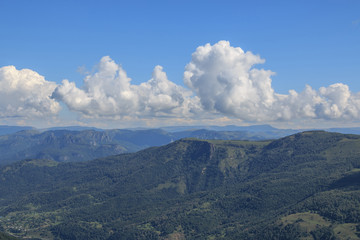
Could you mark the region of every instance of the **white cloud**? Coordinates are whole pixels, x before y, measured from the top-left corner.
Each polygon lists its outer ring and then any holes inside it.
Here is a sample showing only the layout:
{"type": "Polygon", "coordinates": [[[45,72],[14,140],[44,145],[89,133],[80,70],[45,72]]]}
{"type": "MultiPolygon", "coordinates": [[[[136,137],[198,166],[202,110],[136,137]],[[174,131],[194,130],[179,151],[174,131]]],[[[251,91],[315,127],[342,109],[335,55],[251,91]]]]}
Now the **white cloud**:
{"type": "Polygon", "coordinates": [[[185,84],[197,94],[204,109],[215,113],[219,113],[242,120],[263,122],[270,121],[304,119],[314,118],[315,119],[358,119],[360,107],[360,94],[352,94],[349,90],[348,86],[340,83],[334,84],[328,87],[322,87],[317,91],[308,86],[300,93],[291,89],[287,95],[276,94],[271,85],[271,77],[274,73],[268,70],[260,69],[253,67],[258,64],[264,63],[264,60],[250,52],[245,52],[240,48],[231,47],[229,42],[225,41],[221,41],[213,45],[208,44],[198,47],[192,55],[192,61],[185,67],[184,80],[185,84]]]}
{"type": "Polygon", "coordinates": [[[185,67],[184,80],[185,84],[195,92],[200,99],[205,110],[210,111],[218,112],[245,120],[263,120],[267,116],[267,111],[272,105],[275,100],[274,92],[271,86],[271,76],[273,72],[261,69],[256,69],[252,67],[265,61],[251,52],[245,52],[240,48],[235,48],[230,46],[229,42],[221,41],[212,46],[208,44],[198,47],[192,56],[192,61],[185,67]]]}
{"type": "Polygon", "coordinates": [[[360,98],[359,94],[351,94],[348,86],[342,83],[338,83],[329,86],[328,88],[322,87],[318,90],[320,95],[324,100],[320,107],[318,113],[319,117],[327,118],[331,119],[332,118],[338,118],[355,119],[359,117],[360,103],[360,98]]]}
{"type": "Polygon", "coordinates": [[[74,83],[64,80],[61,85],[57,87],[53,94],[53,98],[64,102],[71,110],[80,112],[88,117],[122,118],[123,117],[163,117],[190,116],[196,109],[198,101],[196,97],[191,97],[192,92],[183,88],[168,80],[166,75],[161,66],[156,66],[154,70],[152,78],[150,80],[139,85],[132,85],[131,80],[121,66],[117,64],[109,57],[105,56],[101,60],[98,66],[98,70],[95,74],[89,75],[84,79],[84,86],[81,88],[76,87],[74,83]]]}
{"type": "Polygon", "coordinates": [[[192,92],[168,80],[166,74],[161,66],[156,66],[154,70],[152,75],[152,79],[138,86],[134,86],[134,87],[140,96],[142,106],[139,108],[144,110],[145,114],[151,116],[153,115],[158,116],[183,116],[187,117],[199,110],[199,103],[198,98],[192,97],[192,92]]]}
{"type": "Polygon", "coordinates": [[[274,110],[278,112],[279,119],[288,120],[313,118],[314,119],[337,120],[359,120],[360,112],[360,95],[351,93],[348,86],[342,83],[338,83],[326,87],[322,87],[317,91],[308,86],[306,86],[305,90],[299,93],[295,92],[294,90],[290,90],[288,95],[283,95],[274,105],[274,110]]]}
{"type": "Polygon", "coordinates": [[[29,69],[17,70],[13,66],[9,66],[0,68],[0,118],[20,117],[27,119],[48,116],[53,116],[59,112],[60,108],[59,102],[64,102],[70,111],[79,113],[86,118],[96,121],[101,118],[103,123],[119,119],[123,122],[148,124],[152,126],[159,124],[172,124],[176,122],[183,124],[187,122],[198,123],[216,121],[213,119],[226,119],[226,122],[261,122],[298,122],[306,120],[358,121],[360,116],[360,93],[353,94],[347,85],[340,83],[335,84],[316,90],[307,85],[303,91],[289,90],[288,94],[278,94],[272,87],[272,71],[256,67],[266,61],[260,57],[250,52],[244,52],[240,47],[232,47],[228,41],[221,41],[213,45],[208,44],[198,47],[192,55],[191,62],[185,66],[184,78],[185,88],[170,81],[161,66],[156,66],[150,80],[139,85],[132,84],[124,69],[107,56],[101,59],[96,72],[85,77],[83,85],[79,87],[69,80],[63,80],[60,85],[47,81],[39,74],[29,69]],[[170,117],[172,123],[167,122],[170,117]]]}
{"type": "Polygon", "coordinates": [[[54,115],[58,113],[60,109],[60,106],[58,102],[50,98],[52,93],[56,87],[56,83],[47,81],[39,74],[29,69],[18,70],[13,66],[0,67],[0,118],[37,118],[54,115]]]}

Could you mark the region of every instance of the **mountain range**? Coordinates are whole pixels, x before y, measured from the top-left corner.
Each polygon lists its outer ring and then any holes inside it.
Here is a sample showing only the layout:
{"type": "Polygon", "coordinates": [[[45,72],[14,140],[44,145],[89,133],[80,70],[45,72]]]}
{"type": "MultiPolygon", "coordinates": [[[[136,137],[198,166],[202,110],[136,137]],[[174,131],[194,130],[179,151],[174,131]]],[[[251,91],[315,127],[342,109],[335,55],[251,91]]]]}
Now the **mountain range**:
{"type": "Polygon", "coordinates": [[[12,128],[15,132],[0,136],[0,165],[6,164],[20,160],[27,159],[45,159],[54,160],[60,162],[70,162],[91,160],[96,158],[123,153],[131,152],[135,152],[148,147],[159,146],[167,144],[179,139],[191,137],[202,139],[220,139],[231,140],[235,139],[258,140],[282,137],[297,132],[293,130],[281,130],[273,128],[270,126],[253,126],[248,128],[232,126],[224,127],[212,127],[208,129],[203,129],[193,128],[187,129],[180,127],[176,130],[174,127],[167,130],[163,129],[145,129],[141,130],[129,129],[119,129],[107,130],[92,128],[77,127],[57,128],[46,129],[40,130],[28,127],[23,129],[16,127],[3,126],[4,132],[9,133],[12,128]]]}
{"type": "Polygon", "coordinates": [[[0,230],[22,238],[51,239],[360,239],[360,135],[310,131],[295,134],[275,140],[250,141],[234,140],[206,140],[191,138],[177,140],[163,146],[153,147],[133,153],[127,153],[81,162],[61,162],[43,159],[26,159],[0,168],[0,230]]]}
{"type": "MultiPolygon", "coordinates": [[[[124,153],[135,152],[149,147],[165,145],[182,138],[187,138],[191,137],[201,139],[244,140],[261,140],[276,139],[290,135],[301,131],[302,130],[284,129],[278,129],[269,125],[239,126],[188,126],[166,127],[159,129],[112,129],[108,130],[88,127],[73,126],[67,127],[57,127],[46,129],[37,129],[30,127],[8,126],[0,126],[0,165],[5,165],[9,163],[25,159],[45,159],[54,160],[58,162],[66,162],[85,161],[117,154],[124,153]]],[[[347,133],[360,133],[360,129],[356,128],[340,128],[338,129],[329,129],[333,131],[347,133]]]]}

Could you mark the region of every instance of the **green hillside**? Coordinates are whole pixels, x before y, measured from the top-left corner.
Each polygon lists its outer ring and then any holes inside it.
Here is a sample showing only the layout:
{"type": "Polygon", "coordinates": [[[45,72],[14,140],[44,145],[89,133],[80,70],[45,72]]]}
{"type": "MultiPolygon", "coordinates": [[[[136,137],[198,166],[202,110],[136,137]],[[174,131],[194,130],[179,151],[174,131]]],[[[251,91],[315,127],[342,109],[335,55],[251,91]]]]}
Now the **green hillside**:
{"type": "Polygon", "coordinates": [[[113,156],[86,162],[68,163],[59,163],[49,160],[26,160],[2,167],[0,171],[0,226],[4,231],[20,237],[30,237],[44,239],[360,239],[360,136],[315,131],[296,134],[279,140],[254,142],[244,141],[182,139],[161,147],[154,147],[135,153],[113,156]]]}
{"type": "Polygon", "coordinates": [[[272,139],[291,134],[298,131],[294,130],[286,130],[274,129],[270,127],[233,127],[234,131],[220,131],[201,129],[194,129],[175,132],[170,132],[160,129],[133,130],[119,129],[108,130],[94,129],[89,129],[82,127],[68,127],[68,129],[56,128],[45,131],[33,129],[29,129],[6,135],[1,135],[1,129],[19,130],[22,128],[16,127],[12,127],[0,126],[0,166],[26,159],[45,159],[54,160],[58,162],[74,162],[85,161],[122,153],[135,152],[149,147],[165,145],[182,138],[194,137],[200,139],[216,139],[237,140],[241,139],[254,140],[272,139]],[[241,131],[235,131],[237,129],[241,129],[241,131]]]}

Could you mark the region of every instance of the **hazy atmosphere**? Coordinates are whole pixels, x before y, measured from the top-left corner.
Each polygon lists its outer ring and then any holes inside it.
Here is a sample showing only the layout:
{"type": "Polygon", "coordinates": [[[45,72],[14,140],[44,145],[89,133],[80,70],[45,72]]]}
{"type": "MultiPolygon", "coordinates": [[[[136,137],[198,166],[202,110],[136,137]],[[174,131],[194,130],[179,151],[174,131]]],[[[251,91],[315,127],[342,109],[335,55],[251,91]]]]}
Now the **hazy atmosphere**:
{"type": "Polygon", "coordinates": [[[28,125],[40,127],[75,125],[93,126],[105,128],[152,127],[175,125],[236,125],[269,124],[278,127],[302,128],[346,126],[360,126],[360,1],[354,1],[137,1],[0,1],[0,124],[17,125],[28,125]]]}

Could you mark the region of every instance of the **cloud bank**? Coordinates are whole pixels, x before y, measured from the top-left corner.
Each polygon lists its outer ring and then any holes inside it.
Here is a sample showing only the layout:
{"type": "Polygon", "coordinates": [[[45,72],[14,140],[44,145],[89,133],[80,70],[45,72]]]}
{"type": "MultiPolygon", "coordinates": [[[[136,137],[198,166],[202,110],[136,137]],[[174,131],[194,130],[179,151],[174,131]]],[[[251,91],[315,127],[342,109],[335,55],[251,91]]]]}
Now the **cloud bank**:
{"type": "Polygon", "coordinates": [[[62,84],[56,88],[52,96],[56,100],[64,102],[71,110],[79,112],[88,117],[120,118],[125,117],[174,117],[178,116],[189,117],[200,107],[199,102],[197,97],[192,97],[192,92],[168,80],[166,74],[161,66],[156,66],[150,80],[139,85],[132,85],[131,80],[121,66],[117,64],[109,57],[105,56],[101,60],[98,66],[98,70],[95,74],[89,75],[84,79],[84,84],[82,88],[78,88],[75,84],[67,80],[63,80],[62,84]]]}
{"type": "Polygon", "coordinates": [[[103,57],[98,65],[95,73],[87,75],[84,79],[83,85],[79,87],[69,80],[64,80],[58,85],[45,79],[34,71],[26,69],[18,71],[12,66],[0,68],[0,118],[15,116],[32,117],[51,115],[56,115],[60,109],[59,103],[63,102],[71,111],[78,113],[85,118],[100,119],[152,119],[156,118],[169,119],[211,119],[224,116],[238,121],[261,122],[267,122],[312,119],[358,121],[360,116],[360,93],[352,93],[347,85],[338,83],[316,90],[307,84],[302,92],[291,90],[286,94],[278,94],[272,87],[272,77],[274,72],[257,67],[266,61],[249,51],[245,52],[241,48],[232,46],[226,41],[221,41],[213,45],[209,44],[198,47],[192,55],[191,61],[185,66],[184,81],[186,88],[171,82],[161,66],[156,66],[153,71],[151,79],[139,85],[132,84],[124,69],[107,56],[103,57]]]}
{"type": "Polygon", "coordinates": [[[196,51],[192,54],[192,61],[185,67],[184,80],[185,84],[196,93],[200,99],[203,109],[207,111],[218,112],[228,116],[247,121],[255,121],[260,122],[310,118],[319,119],[354,119],[358,120],[360,107],[360,94],[352,94],[348,86],[340,83],[334,84],[327,87],[322,87],[317,91],[307,85],[303,91],[299,93],[291,89],[287,95],[277,94],[271,86],[271,77],[274,73],[269,70],[259,69],[254,66],[264,63],[264,60],[250,52],[245,52],[240,48],[231,47],[229,42],[225,41],[221,41],[211,46],[212,45],[208,44],[198,47],[196,51]]]}
{"type": "Polygon", "coordinates": [[[46,81],[44,77],[29,69],[18,70],[13,66],[0,67],[0,118],[40,118],[57,114],[60,109],[60,104],[50,97],[57,86],[56,83],[52,82],[46,81]]]}

